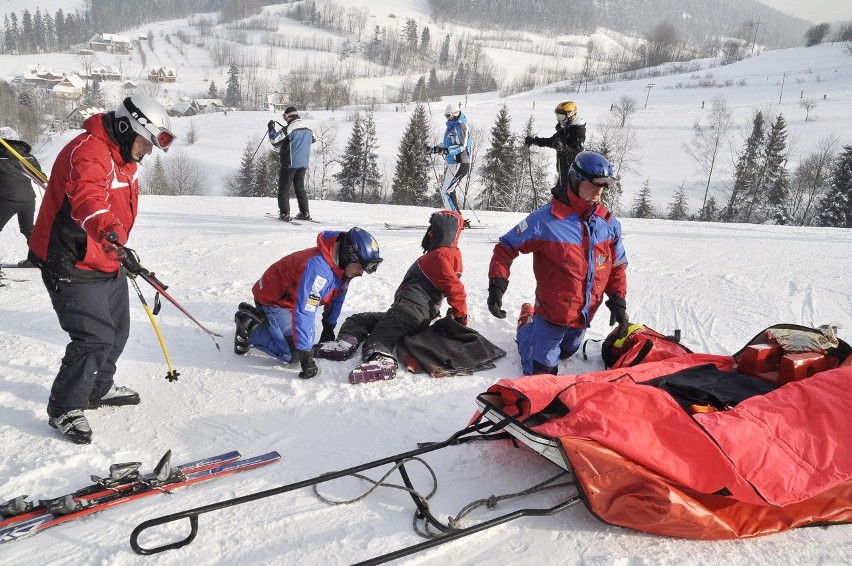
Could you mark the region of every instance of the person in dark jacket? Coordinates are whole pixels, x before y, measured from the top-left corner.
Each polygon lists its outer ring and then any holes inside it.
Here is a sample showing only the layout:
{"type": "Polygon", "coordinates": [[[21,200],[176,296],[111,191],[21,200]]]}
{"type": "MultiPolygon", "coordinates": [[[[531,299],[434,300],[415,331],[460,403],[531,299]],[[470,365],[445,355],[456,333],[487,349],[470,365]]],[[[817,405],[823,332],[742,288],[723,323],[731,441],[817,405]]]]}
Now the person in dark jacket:
{"type": "Polygon", "coordinates": [[[356,227],[346,232],[324,231],[317,236],[317,246],[289,254],[271,265],[256,283],[252,290],[256,307],[242,302],[235,316],[236,329],[234,348],[237,355],[245,355],[250,347],[254,347],[285,363],[297,359],[301,365],[300,378],[307,379],[314,377],[318,371],[313,355],[317,307],[323,307],[321,340],[334,340],[334,332],[351,280],[365,273],[373,274],[382,260],[376,240],[366,230],[356,227]]]}
{"type": "Polygon", "coordinates": [[[286,125],[282,130],[276,130],[276,123],[273,119],[268,122],[268,135],[273,147],[278,148],[280,162],[278,196],[279,218],[284,221],[291,221],[289,197],[291,187],[295,190],[299,211],[295,218],[299,220],[311,220],[307,195],[305,187],[305,178],[310,159],[311,144],[316,141],[311,130],[301,119],[296,108],[290,105],[285,111],[283,115],[286,125]]]}
{"type": "Polygon", "coordinates": [[[557,123],[555,127],[556,131],[552,136],[546,138],[530,136],[526,136],[524,142],[526,146],[535,145],[539,147],[548,147],[556,150],[557,158],[558,186],[565,187],[568,183],[567,175],[570,167],[577,155],[583,151],[586,134],[586,126],[584,121],[577,117],[577,108],[575,102],[567,101],[558,104],[555,109],[557,123]]]}
{"type": "Polygon", "coordinates": [[[488,309],[496,318],[506,318],[506,312],[502,308],[502,298],[508,287],[512,262],[522,253],[531,253],[536,284],[535,306],[525,303],[522,307],[517,330],[517,342],[524,375],[556,373],[559,360],[568,358],[576,352],[606,293],[609,298],[605,303],[611,312],[610,325],[618,323],[621,337],[625,336],[630,326],[626,312],[627,279],[626,274],[627,261],[619,220],[600,203],[603,190],[615,182],[612,167],[603,155],[587,150],[578,154],[568,173],[568,185],[554,187],[551,201],[530,214],[519,224],[501,237],[494,248],[489,268],[488,309]]]}
{"type": "MultiPolygon", "coordinates": [[[[28,244],[33,230],[36,195],[32,185],[32,180],[25,172],[23,163],[6,145],[32,165],[35,169],[45,177],[37,160],[31,153],[31,146],[17,138],[13,129],[3,140],[4,144],[0,144],[0,232],[13,216],[17,215],[19,229],[28,244]]],[[[18,264],[22,267],[33,267],[30,262],[25,259],[18,264]]]]}
{"type": "Polygon", "coordinates": [[[134,224],[138,208],[138,163],[157,146],[165,152],[175,140],[166,111],[155,99],[143,94],[134,94],[123,101],[115,111],[90,116],[82,125],[83,132],[66,145],[57,155],[29,244],[29,259],[38,266],[61,327],[71,338],[51,390],[47,409],[50,425],[75,442],[83,444],[91,443],[92,431],[83,411],[109,405],[135,405],[141,401],[137,392],[114,384],[117,363],[128,337],[130,321],[128,285],[122,265],[133,273],[141,268],[124,249],[134,224]]]}
{"type": "Polygon", "coordinates": [[[394,348],[404,335],[417,333],[427,328],[438,315],[445,296],[450,306],[450,316],[462,324],[467,325],[466,293],[461,278],[463,269],[461,253],[458,244],[465,222],[457,211],[442,210],[431,215],[428,228],[421,244],[425,253],[410,266],[396,292],[393,305],[385,312],[369,312],[352,315],[343,323],[336,341],[323,342],[315,347],[315,357],[338,360],[349,359],[362,341],[362,364],[349,373],[349,382],[354,383],[392,379],[396,376],[398,365],[394,355],[394,348]]]}

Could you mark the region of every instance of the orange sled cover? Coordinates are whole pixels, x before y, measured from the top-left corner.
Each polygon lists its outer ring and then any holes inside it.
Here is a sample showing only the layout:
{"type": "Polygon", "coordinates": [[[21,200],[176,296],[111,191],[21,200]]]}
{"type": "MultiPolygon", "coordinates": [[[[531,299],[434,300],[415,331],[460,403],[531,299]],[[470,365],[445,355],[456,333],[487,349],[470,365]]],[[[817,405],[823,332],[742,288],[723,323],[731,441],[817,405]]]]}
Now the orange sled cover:
{"type": "Polygon", "coordinates": [[[691,354],[656,362],[576,376],[538,375],[496,382],[487,393],[500,396],[502,412],[535,433],[559,441],[588,509],[603,521],[649,533],[699,539],[727,539],[765,535],[807,525],[852,522],[852,442],[847,441],[852,428],[852,367],[837,367],[744,400],[727,410],[689,414],[664,390],[642,384],[649,380],[709,363],[722,371],[734,371],[734,357],[705,354],[691,354]]]}

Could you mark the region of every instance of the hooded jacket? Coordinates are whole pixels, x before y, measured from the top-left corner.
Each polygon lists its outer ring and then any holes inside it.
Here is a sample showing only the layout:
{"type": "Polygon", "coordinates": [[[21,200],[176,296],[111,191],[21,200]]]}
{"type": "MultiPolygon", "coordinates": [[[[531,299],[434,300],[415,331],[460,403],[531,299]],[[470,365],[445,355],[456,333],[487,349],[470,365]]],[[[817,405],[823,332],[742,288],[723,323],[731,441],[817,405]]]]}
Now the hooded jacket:
{"type": "MultiPolygon", "coordinates": [[[[23,172],[24,164],[4,146],[0,143],[0,200],[5,200],[13,202],[34,202],[36,196],[30,179],[23,172]]],[[[32,146],[22,141],[5,139],[6,143],[38,170],[42,170],[36,158],[30,154],[32,146]]]]}
{"type": "Polygon", "coordinates": [[[282,130],[268,133],[272,146],[278,149],[281,167],[290,169],[305,168],[309,167],[311,144],[316,141],[312,131],[299,117],[292,121],[282,130]]]}
{"type": "Polygon", "coordinates": [[[564,191],[565,202],[556,197],[529,215],[519,224],[501,237],[494,248],[489,268],[489,279],[497,277],[509,280],[512,262],[521,253],[533,253],[533,270],[537,284],[535,313],[550,323],[577,328],[588,328],[605,294],[626,297],[627,289],[626,272],[627,260],[622,241],[622,231],[619,221],[602,204],[590,205],[570,191],[564,191]]]}
{"type": "Polygon", "coordinates": [[[448,119],[446,122],[446,130],[444,135],[443,146],[447,149],[446,160],[448,164],[465,163],[470,163],[471,159],[471,143],[469,130],[466,116],[461,111],[457,119],[448,119]]]}
{"type": "Polygon", "coordinates": [[[82,125],[83,131],[62,149],[55,160],[30,241],[30,260],[46,270],[59,280],[74,282],[102,280],[115,276],[121,268],[117,259],[108,257],[103,247],[105,233],[116,231],[119,235],[119,244],[125,244],[136,219],[138,200],[138,166],[136,162],[124,162],[117,142],[109,133],[115,112],[90,116],[82,125]]]}
{"type": "Polygon", "coordinates": [[[345,278],[338,261],[337,240],[343,232],[325,231],[318,234],[316,247],[295,252],[282,258],[270,266],[252,288],[255,300],[260,304],[279,307],[291,311],[293,318],[293,337],[297,350],[309,350],[313,347],[315,335],[315,315],[318,307],[323,306],[323,322],[336,326],[348,288],[349,279],[345,278]]]}
{"type": "Polygon", "coordinates": [[[445,296],[453,310],[453,316],[457,319],[463,320],[467,317],[466,294],[464,286],[460,279],[463,271],[462,259],[458,243],[463,227],[463,219],[460,214],[454,211],[443,210],[433,214],[422,245],[426,253],[413,263],[405,275],[395,294],[395,300],[404,299],[420,305],[428,305],[430,315],[433,319],[439,312],[445,296]]]}

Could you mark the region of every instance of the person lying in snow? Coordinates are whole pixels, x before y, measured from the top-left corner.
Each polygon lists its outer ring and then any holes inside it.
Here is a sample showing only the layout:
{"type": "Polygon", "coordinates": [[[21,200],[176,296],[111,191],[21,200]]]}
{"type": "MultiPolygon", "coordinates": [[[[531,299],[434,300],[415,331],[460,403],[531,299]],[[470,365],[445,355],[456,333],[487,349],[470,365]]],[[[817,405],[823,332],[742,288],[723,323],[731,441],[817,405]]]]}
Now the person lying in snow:
{"type": "Polygon", "coordinates": [[[385,312],[369,312],[352,315],[343,323],[336,341],[323,341],[314,348],[315,357],[342,361],[351,357],[360,343],[364,342],[362,353],[363,363],[349,373],[349,382],[354,383],[393,379],[396,375],[398,363],[394,355],[394,348],[404,335],[414,334],[427,328],[438,315],[445,296],[451,308],[450,316],[463,325],[467,324],[466,291],[461,281],[462,259],[458,244],[463,227],[463,218],[457,211],[441,210],[431,215],[426,233],[421,244],[425,253],[411,265],[396,292],[393,305],[385,312]]]}
{"type": "Polygon", "coordinates": [[[270,266],[252,288],[257,307],[242,302],[235,316],[236,328],[234,350],[237,355],[245,355],[252,346],[285,363],[297,358],[301,365],[300,379],[313,378],[319,372],[313,356],[317,306],[323,306],[321,341],[333,341],[337,321],[351,280],[365,273],[373,274],[382,260],[377,242],[369,233],[357,226],[346,232],[325,231],[318,234],[316,246],[287,255],[270,266]]]}

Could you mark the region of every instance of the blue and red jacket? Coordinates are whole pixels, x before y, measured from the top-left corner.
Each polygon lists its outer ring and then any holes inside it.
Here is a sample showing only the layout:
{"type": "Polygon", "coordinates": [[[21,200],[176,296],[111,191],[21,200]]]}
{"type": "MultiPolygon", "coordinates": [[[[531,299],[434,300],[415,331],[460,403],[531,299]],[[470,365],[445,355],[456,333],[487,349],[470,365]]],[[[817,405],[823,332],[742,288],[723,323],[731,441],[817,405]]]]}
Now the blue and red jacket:
{"type": "Polygon", "coordinates": [[[501,237],[494,248],[489,268],[489,279],[496,277],[509,279],[512,262],[521,253],[533,253],[533,269],[536,280],[536,314],[550,323],[577,328],[588,328],[605,294],[626,297],[627,288],[626,275],[627,258],[623,247],[621,224],[602,204],[590,205],[568,190],[567,195],[571,206],[555,198],[527,216],[521,223],[501,237]]]}
{"type": "Polygon", "coordinates": [[[325,231],[318,234],[316,247],[295,252],[284,257],[270,266],[255,284],[252,290],[255,300],[262,305],[275,306],[291,311],[294,342],[298,350],[311,350],[314,344],[317,307],[323,306],[323,322],[336,326],[348,288],[349,280],[345,278],[343,270],[338,266],[336,241],[340,231],[325,231]]]}

